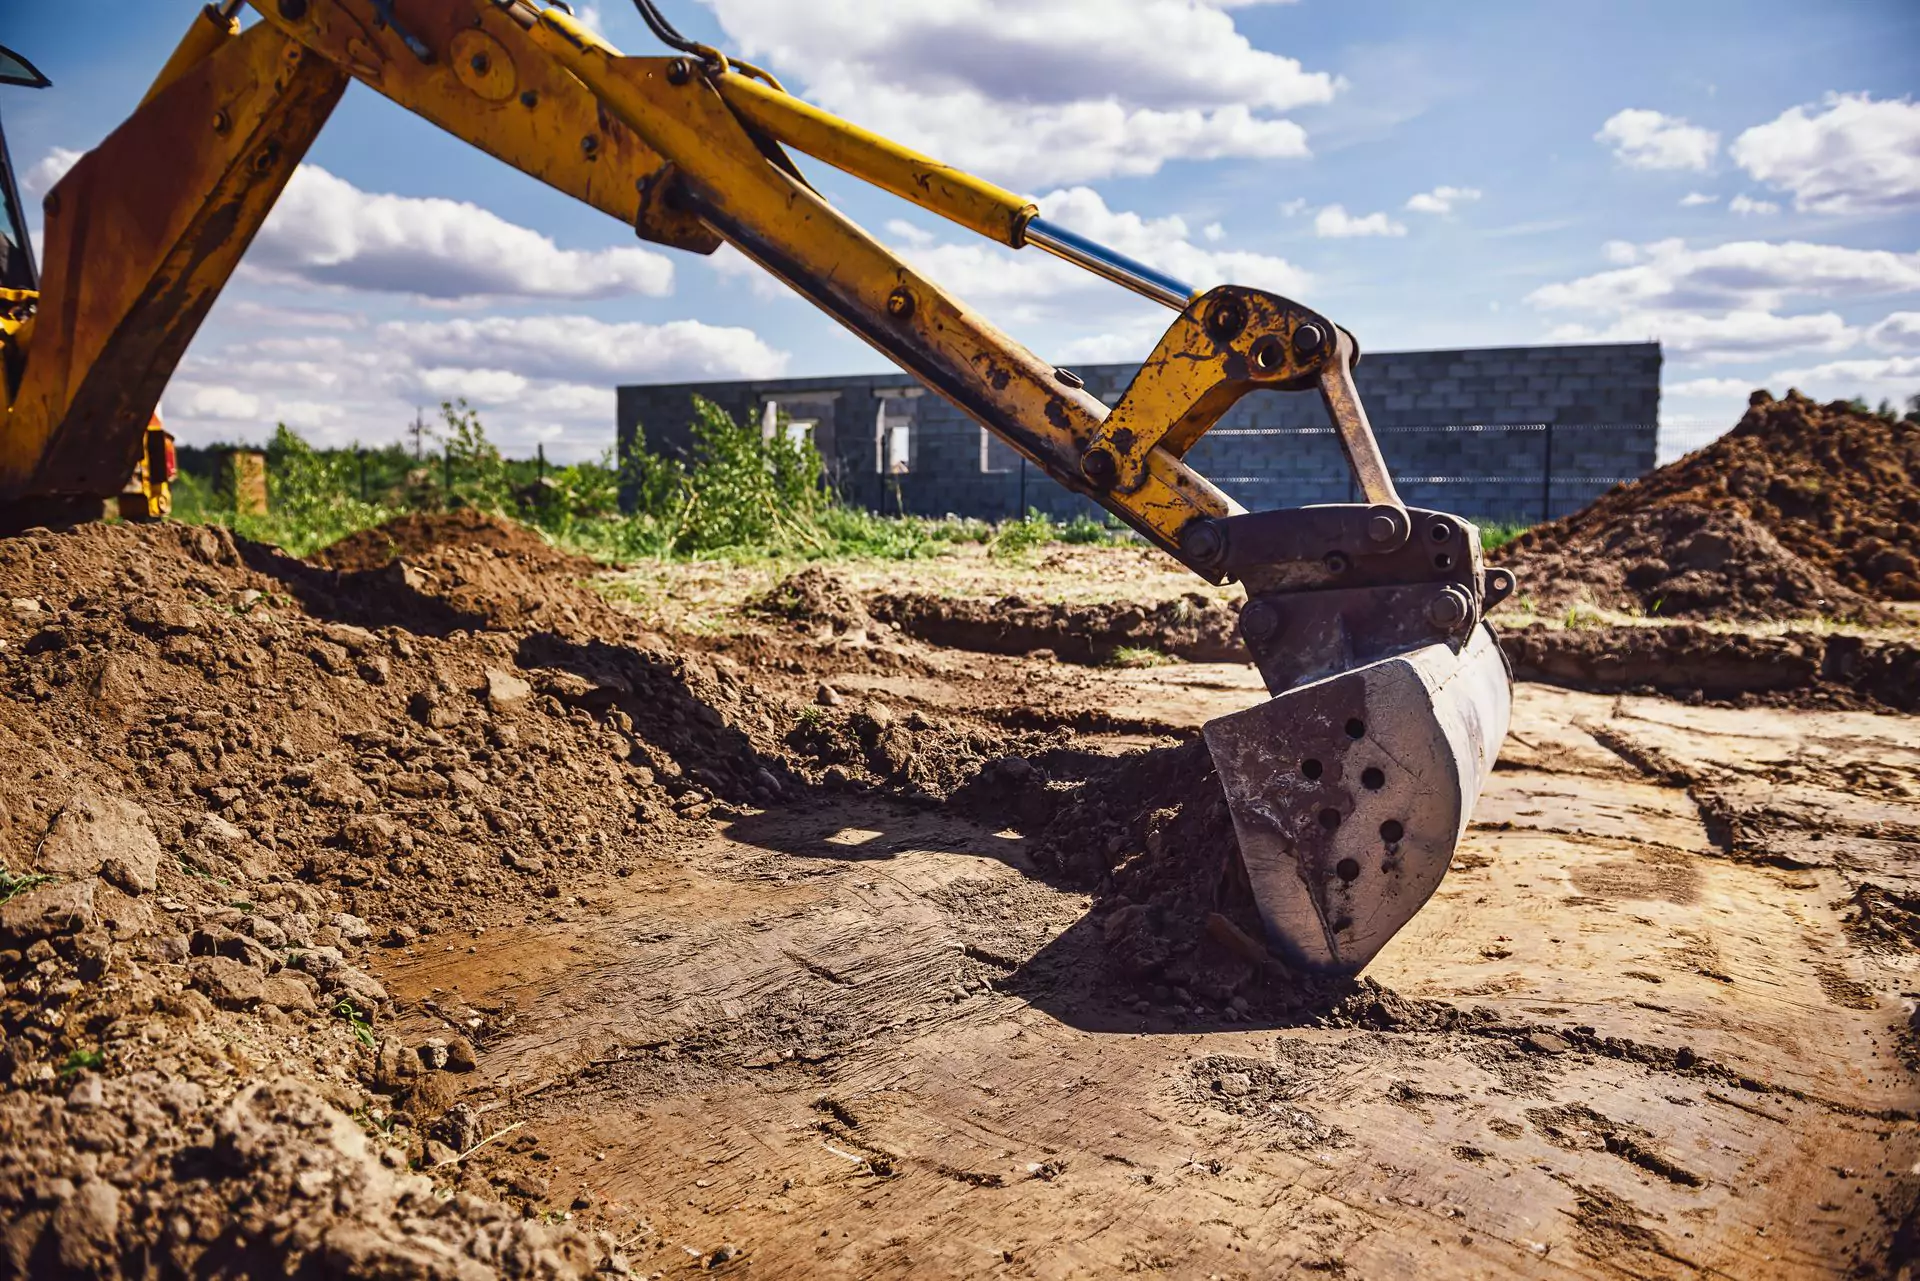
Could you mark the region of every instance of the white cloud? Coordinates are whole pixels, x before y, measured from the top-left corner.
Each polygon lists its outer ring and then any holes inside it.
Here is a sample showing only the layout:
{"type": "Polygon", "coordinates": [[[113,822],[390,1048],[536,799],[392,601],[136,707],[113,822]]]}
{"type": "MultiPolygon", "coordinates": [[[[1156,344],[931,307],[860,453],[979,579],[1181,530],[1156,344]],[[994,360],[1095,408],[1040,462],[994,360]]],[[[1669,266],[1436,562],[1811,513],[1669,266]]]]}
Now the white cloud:
{"type": "Polygon", "coordinates": [[[1722,399],[1750,394],[1756,384],[1750,379],[1722,377],[1703,377],[1664,385],[1662,389],[1663,396],[1675,398],[1709,398],[1722,399]]]}
{"type": "Polygon", "coordinates": [[[228,421],[246,421],[257,420],[262,412],[259,397],[231,386],[216,384],[196,387],[179,406],[192,415],[228,421]]]}
{"type": "Polygon", "coordinates": [[[716,327],[692,320],[657,325],[623,324],[565,317],[403,320],[356,330],[269,329],[261,336],[220,347],[198,342],[166,393],[167,424],[191,444],[238,438],[260,440],[280,421],[325,444],[397,439],[418,408],[461,397],[480,409],[492,438],[512,453],[544,442],[556,458],[590,456],[603,450],[614,436],[615,385],[622,381],[724,379],[775,376],[785,371],[787,358],[746,329],[716,327]]]}
{"type": "Polygon", "coordinates": [[[33,197],[41,197],[57,183],[85,153],[81,151],[55,146],[44,157],[26,170],[21,178],[21,185],[26,195],[33,197]]]}
{"type": "Polygon", "coordinates": [[[786,0],[706,0],[735,47],[805,89],[821,105],[945,160],[1005,183],[1074,181],[1157,172],[1170,159],[1298,157],[1307,154],[1305,132],[1279,113],[1332,99],[1338,84],[1328,73],[1308,71],[1295,59],[1254,47],[1221,3],[1181,0],[947,0],[937,4],[900,4],[890,0],[828,0],[802,5],[786,0]]]}
{"type": "Polygon", "coordinates": [[[1225,239],[1227,233],[1223,225],[1217,221],[1205,225],[1202,229],[1203,238],[1212,244],[1225,239]]]}
{"type": "Polygon", "coordinates": [[[414,378],[418,387],[437,399],[464,398],[476,404],[498,404],[511,402],[519,398],[530,386],[527,378],[510,370],[436,367],[416,371],[414,378]]]}
{"type": "Polygon", "coordinates": [[[1828,94],[1822,110],[1797,105],[1770,122],[1743,131],[1730,146],[1731,157],[1753,178],[1791,193],[1798,210],[1834,214],[1893,211],[1920,207],[1920,105],[1910,100],[1875,100],[1866,94],[1828,94]]]}
{"type": "Polygon", "coordinates": [[[1565,341],[1661,341],[1671,354],[1696,360],[1751,360],[1791,353],[1836,353],[1858,344],[1863,332],[1833,309],[1803,314],[1781,314],[1796,299],[1855,300],[1920,290],[1920,255],[1796,242],[1738,241],[1696,250],[1675,239],[1640,245],[1610,241],[1602,250],[1615,269],[1536,289],[1526,300],[1542,310],[1589,313],[1599,320],[1560,324],[1549,331],[1552,338],[1565,341]]]}
{"type": "Polygon", "coordinates": [[[1719,195],[1695,192],[1690,192],[1679,200],[1679,206],[1689,208],[1718,203],[1719,195]]]}
{"type": "Polygon", "coordinates": [[[1441,185],[1430,191],[1416,194],[1409,198],[1405,206],[1408,211],[1439,215],[1450,214],[1455,205],[1479,200],[1482,194],[1478,189],[1462,188],[1441,185]]]}
{"type": "Polygon", "coordinates": [[[1779,205],[1774,202],[1752,198],[1742,192],[1734,196],[1727,206],[1729,211],[1737,216],[1768,215],[1779,212],[1779,205]]]}
{"type": "Polygon", "coordinates": [[[1308,202],[1303,198],[1292,198],[1279,205],[1279,212],[1285,217],[1294,217],[1307,210],[1308,202]]]}
{"type": "Polygon", "coordinates": [[[1334,204],[1321,208],[1316,215],[1314,225],[1316,235],[1325,238],[1371,237],[1375,236],[1392,237],[1404,236],[1407,231],[1406,225],[1392,221],[1383,211],[1361,216],[1349,215],[1341,205],[1334,204]]]}
{"type": "Polygon", "coordinates": [[[1920,290],[1920,253],[1857,249],[1804,242],[1735,241],[1701,249],[1690,249],[1683,240],[1671,239],[1634,247],[1630,259],[1609,254],[1611,261],[1634,264],[1534,290],[1527,300],[1544,308],[1599,311],[1637,309],[1772,309],[1791,297],[1862,298],[1920,290]]]}
{"type": "Polygon", "coordinates": [[[1548,337],[1557,342],[1621,342],[1659,340],[1671,355],[1701,360],[1748,360],[1788,352],[1836,352],[1856,344],[1860,333],[1835,312],[1785,316],[1758,310],[1742,310],[1711,316],[1685,312],[1642,311],[1625,313],[1608,325],[1596,327],[1577,324],[1554,326],[1548,337]]]}
{"type": "Polygon", "coordinates": [[[695,320],[677,320],[656,325],[637,322],[607,322],[583,316],[488,317],[475,319],[388,322],[376,332],[382,345],[428,367],[474,370],[511,370],[527,378],[603,382],[761,378],[783,374],[788,360],[747,328],[714,326],[695,320]]]}
{"type": "Polygon", "coordinates": [[[259,277],[447,300],[514,298],[592,299],[634,294],[661,296],[672,292],[673,266],[665,256],[637,246],[586,251],[560,249],[548,235],[510,222],[470,202],[365,192],[315,165],[301,165],[245,258],[246,270],[259,277]]]}
{"type": "Polygon", "coordinates": [[[933,233],[917,225],[900,218],[894,218],[886,221],[884,225],[886,231],[894,242],[912,247],[924,247],[933,243],[936,238],[933,233]]]}
{"type": "Polygon", "coordinates": [[[1920,312],[1901,311],[1890,314],[1872,326],[1866,333],[1867,341],[1874,346],[1886,350],[1920,353],[1920,312]]]}
{"type": "Polygon", "coordinates": [[[265,303],[252,299],[234,298],[225,304],[225,313],[228,317],[245,321],[251,326],[348,331],[364,329],[368,322],[361,314],[318,308],[308,308],[265,303]]]}
{"type": "Polygon", "coordinates": [[[1873,404],[1884,399],[1903,406],[1908,397],[1920,392],[1920,356],[1896,356],[1883,358],[1842,359],[1813,366],[1777,371],[1770,380],[1775,386],[1796,388],[1819,400],[1859,397],[1873,404]]]}
{"type": "Polygon", "coordinates": [[[1705,170],[1718,150],[1719,136],[1716,132],[1654,110],[1630,109],[1620,111],[1608,119],[1593,137],[1609,147],[1616,159],[1631,168],[1658,170],[1705,170]]]}

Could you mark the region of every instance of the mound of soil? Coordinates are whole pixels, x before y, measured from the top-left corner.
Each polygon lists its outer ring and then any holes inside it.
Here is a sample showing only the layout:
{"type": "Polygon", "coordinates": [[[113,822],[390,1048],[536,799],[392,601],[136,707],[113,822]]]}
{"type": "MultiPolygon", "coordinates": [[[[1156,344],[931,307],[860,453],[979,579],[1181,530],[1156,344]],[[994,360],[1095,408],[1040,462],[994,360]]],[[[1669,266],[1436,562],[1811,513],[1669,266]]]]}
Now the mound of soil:
{"type": "Polygon", "coordinates": [[[1660,626],[1555,628],[1539,625],[1500,631],[1501,642],[1516,677],[1588,690],[1657,692],[1687,698],[1766,701],[1834,707],[1920,710],[1920,644],[1805,632],[1766,635],[1714,631],[1691,623],[1660,626]]]}
{"type": "Polygon", "coordinates": [[[538,532],[504,519],[469,511],[436,514],[411,514],[357,533],[314,554],[312,561],[335,575],[308,575],[300,585],[305,603],[324,612],[355,608],[375,620],[416,630],[495,629],[509,627],[619,633],[626,625],[585,582],[596,568],[591,561],[552,547],[538,532]],[[330,600],[343,586],[350,605],[330,600]]]}
{"type": "Polygon", "coordinates": [[[314,563],[337,570],[370,570],[383,568],[398,559],[416,560],[450,550],[505,552],[522,559],[555,567],[590,568],[591,562],[554,549],[538,532],[509,520],[470,509],[441,513],[414,513],[397,517],[377,527],[356,532],[313,554],[314,563]]]}
{"type": "Polygon", "coordinates": [[[781,739],[800,708],[713,665],[680,657],[563,576],[540,579],[530,550],[441,548],[377,570],[330,571],[204,527],[96,525],[0,541],[0,1120],[0,1274],[309,1271],[351,1275],[571,1275],[614,1264],[618,1249],[568,1228],[522,1225],[546,1194],[534,1183],[496,1185],[450,1158],[486,1135],[472,1117],[448,1119],[462,1073],[486,1059],[491,1016],[467,1009],[411,1011],[441,1028],[432,1045],[394,1039],[395,1010],[366,953],[378,945],[439,948],[474,930],[568,914],[581,877],[612,877],[635,856],[671,857],[720,818],[805,793],[781,739]]]}
{"type": "Polygon", "coordinates": [[[749,599],[745,606],[748,612],[787,621],[823,638],[866,629],[872,625],[873,620],[861,602],[839,577],[819,567],[810,567],[787,576],[767,592],[749,599]]]}
{"type": "Polygon", "coordinates": [[[1064,660],[1083,663],[1107,662],[1121,649],[1151,650],[1192,661],[1246,661],[1247,655],[1236,634],[1238,614],[1229,606],[1195,592],[1151,606],[1123,602],[1075,605],[1034,603],[1015,596],[991,602],[911,593],[880,593],[866,602],[871,615],[927,643],[993,653],[1024,654],[1045,650],[1064,660]]]}
{"type": "Polygon", "coordinates": [[[1552,610],[1585,594],[1597,604],[1672,617],[1759,619],[1831,615],[1881,621],[1864,599],[1920,600],[1920,426],[1859,413],[1838,402],[1823,407],[1791,391],[1783,401],[1756,391],[1748,412],[1733,430],[1707,447],[1603,496],[1585,510],[1522,534],[1503,559],[1521,576],[1521,591],[1552,610]]]}
{"type": "Polygon", "coordinates": [[[1527,549],[1506,559],[1537,610],[1555,614],[1578,602],[1652,617],[1736,621],[1829,617],[1861,622],[1891,622],[1891,612],[1843,585],[1818,566],[1786,550],[1762,524],[1734,508],[1713,508],[1691,503],[1675,503],[1624,513],[1606,523],[1571,532],[1556,545],[1529,544],[1527,549]]]}

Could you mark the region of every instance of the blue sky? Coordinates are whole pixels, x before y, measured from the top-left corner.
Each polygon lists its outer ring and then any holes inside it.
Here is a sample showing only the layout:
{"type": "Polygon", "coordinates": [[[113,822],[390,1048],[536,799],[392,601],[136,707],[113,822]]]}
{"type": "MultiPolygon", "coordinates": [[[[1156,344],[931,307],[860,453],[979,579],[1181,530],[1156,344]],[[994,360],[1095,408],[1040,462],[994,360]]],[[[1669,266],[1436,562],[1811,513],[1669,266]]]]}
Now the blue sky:
{"type": "MultiPolygon", "coordinates": [[[[665,0],[685,32],[757,59],[810,99],[1039,199],[1048,215],[1204,286],[1227,278],[1291,293],[1353,329],[1368,350],[1657,337],[1665,343],[1665,453],[1699,445],[1735,422],[1751,386],[1902,400],[1920,388],[1920,6],[1894,0],[1833,3],[1420,3],[1230,0],[665,0]]],[[[183,440],[260,439],[281,419],[325,443],[397,439],[416,408],[464,394],[509,450],[590,456],[611,444],[616,382],[875,371],[883,359],[726,251],[707,260],[637,243],[629,229],[502,166],[355,85],[200,335],[162,405],[183,440]]],[[[68,0],[60,6],[6,6],[0,36],[54,79],[49,91],[0,90],[0,120],[35,196],[131,109],[199,0],[68,0]]],[[[805,160],[829,198],[1045,357],[1065,362],[1134,359],[1148,351],[1169,314],[1028,251],[1007,251],[805,160]]],[[[582,12],[628,52],[659,52],[624,0],[582,12]]]]}

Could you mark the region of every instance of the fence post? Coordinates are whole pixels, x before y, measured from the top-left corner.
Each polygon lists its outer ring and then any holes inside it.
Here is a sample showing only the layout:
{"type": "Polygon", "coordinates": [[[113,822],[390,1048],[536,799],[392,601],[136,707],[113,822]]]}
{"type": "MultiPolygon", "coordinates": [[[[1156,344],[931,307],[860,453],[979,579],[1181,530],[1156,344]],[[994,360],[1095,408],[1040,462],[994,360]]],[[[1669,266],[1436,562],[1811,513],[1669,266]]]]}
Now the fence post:
{"type": "Polygon", "coordinates": [[[1543,524],[1552,519],[1551,502],[1551,489],[1553,473],[1553,422],[1544,423],[1544,454],[1542,480],[1541,505],[1541,520],[1543,524]]]}
{"type": "Polygon", "coordinates": [[[546,465],[544,455],[544,445],[542,441],[536,445],[537,468],[537,483],[544,483],[546,465]]]}
{"type": "Polygon", "coordinates": [[[450,448],[443,450],[443,490],[450,504],[453,487],[453,461],[450,448]]]}
{"type": "Polygon", "coordinates": [[[366,451],[364,447],[356,447],[360,496],[362,503],[368,502],[367,470],[366,465],[366,451]]]}

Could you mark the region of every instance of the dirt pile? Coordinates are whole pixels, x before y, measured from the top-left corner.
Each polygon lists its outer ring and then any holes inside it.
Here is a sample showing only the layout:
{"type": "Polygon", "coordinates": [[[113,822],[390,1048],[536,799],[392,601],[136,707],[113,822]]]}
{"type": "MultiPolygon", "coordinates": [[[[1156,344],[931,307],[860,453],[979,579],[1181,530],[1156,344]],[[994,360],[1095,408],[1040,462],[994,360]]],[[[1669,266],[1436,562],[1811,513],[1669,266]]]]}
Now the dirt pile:
{"type": "Polygon", "coordinates": [[[1193,661],[1246,661],[1246,653],[1236,634],[1238,613],[1227,605],[1197,593],[1152,605],[1122,602],[1073,605],[1036,603],[1017,597],[986,601],[907,593],[879,593],[866,603],[872,615],[927,643],[994,653],[1023,654],[1045,651],[1069,662],[1101,663],[1128,649],[1153,651],[1193,661]]]}
{"type": "Polygon", "coordinates": [[[316,552],[311,559],[323,567],[341,570],[381,569],[397,559],[413,560],[453,549],[499,551],[556,566],[590,567],[592,562],[560,552],[531,528],[471,509],[440,513],[409,513],[375,527],[357,532],[316,552]]]}
{"type": "Polygon", "coordinates": [[[380,569],[329,571],[205,528],[97,526],[0,540],[0,1147],[0,1222],[7,1222],[0,1276],[70,1265],[94,1272],[246,1268],[265,1255],[350,1274],[454,1275],[480,1266],[517,1275],[573,1274],[606,1263],[613,1251],[565,1228],[529,1233],[495,1199],[538,1208],[540,1191],[471,1184],[450,1204],[398,1170],[447,1160],[485,1135],[444,1122],[460,1077],[486,1055],[490,1024],[475,1011],[428,1012],[440,1029],[434,1045],[396,1042],[387,1029],[398,1012],[373,974],[373,947],[450,949],[477,929],[569,913],[579,878],[615,875],[634,856],[670,856],[719,818],[802,793],[780,740],[797,710],[731,672],[676,655],[524,549],[429,549],[380,569]],[[242,1096],[241,1088],[275,1077],[296,1083],[242,1096]]]}
{"type": "Polygon", "coordinates": [[[745,607],[749,613],[787,621],[803,631],[822,639],[869,629],[874,621],[860,600],[838,576],[818,567],[810,567],[787,576],[766,592],[747,601],[745,607]]]}
{"type": "Polygon", "coordinates": [[[1748,412],[1733,430],[1704,449],[1608,493],[1581,512],[1522,534],[1501,558],[1520,574],[1522,595],[1550,613],[1585,597],[1602,606],[1668,617],[1750,620],[1830,615],[1878,622],[1888,617],[1867,599],[1920,600],[1920,426],[1859,413],[1839,402],[1822,407],[1795,393],[1780,401],[1756,391],[1748,412]]]}
{"type": "Polygon", "coordinates": [[[556,549],[531,529],[473,511],[403,516],[340,541],[314,555],[323,572],[287,573],[288,586],[300,592],[303,603],[320,612],[359,611],[366,619],[418,630],[479,630],[504,628],[590,630],[597,634],[621,629],[620,615],[582,581],[595,570],[591,561],[556,549]]]}
{"type": "Polygon", "coordinates": [[[1582,602],[1649,617],[1738,621],[1831,617],[1863,622],[1889,622],[1892,615],[1872,601],[1840,584],[1822,569],[1784,549],[1764,525],[1737,510],[1679,503],[1619,515],[1605,524],[1569,534],[1557,544],[1533,543],[1503,560],[1515,572],[1536,609],[1553,615],[1582,602]]]}

